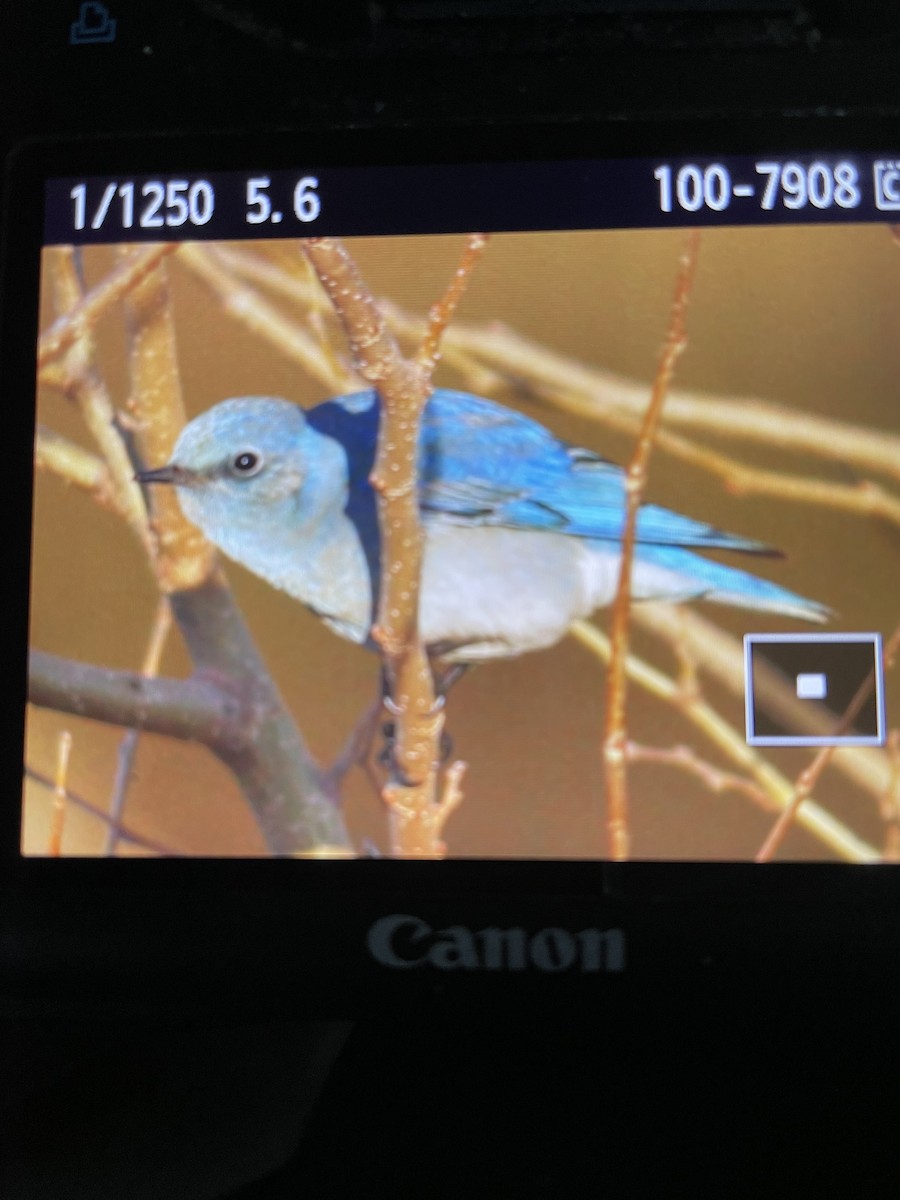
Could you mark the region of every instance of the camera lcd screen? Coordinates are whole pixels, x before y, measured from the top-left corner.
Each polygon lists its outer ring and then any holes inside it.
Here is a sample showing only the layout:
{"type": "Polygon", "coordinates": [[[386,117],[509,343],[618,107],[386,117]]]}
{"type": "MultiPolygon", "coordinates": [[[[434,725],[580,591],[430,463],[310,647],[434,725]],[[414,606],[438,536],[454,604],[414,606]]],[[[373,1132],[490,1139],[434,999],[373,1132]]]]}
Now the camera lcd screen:
{"type": "Polygon", "coordinates": [[[40,282],[30,623],[31,661],[20,851],[27,856],[327,857],[892,862],[900,856],[900,753],[895,656],[900,588],[900,337],[899,163],[888,155],[832,154],[385,167],[298,166],[296,170],[48,178],[40,282]],[[372,488],[383,403],[368,344],[415,362],[432,329],[438,347],[415,472],[424,549],[418,617],[444,726],[433,736],[434,798],[413,838],[389,783],[406,785],[397,757],[397,688],[385,703],[385,662],[371,631],[391,566],[382,550],[380,500],[372,488]],[[322,267],[306,240],[341,252],[355,283],[322,267]],[[628,492],[641,504],[629,529],[628,492]]]}

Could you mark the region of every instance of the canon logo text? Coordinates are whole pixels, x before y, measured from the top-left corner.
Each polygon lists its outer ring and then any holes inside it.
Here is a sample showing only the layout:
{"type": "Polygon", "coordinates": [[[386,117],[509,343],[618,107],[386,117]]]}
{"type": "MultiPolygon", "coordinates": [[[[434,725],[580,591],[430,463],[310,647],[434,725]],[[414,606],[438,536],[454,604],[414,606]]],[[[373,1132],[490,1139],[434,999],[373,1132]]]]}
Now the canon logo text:
{"type": "Polygon", "coordinates": [[[420,918],[406,914],[394,914],[378,919],[367,932],[367,947],[372,956],[385,967],[404,970],[427,967],[443,971],[465,971],[516,972],[532,969],[545,973],[578,972],[582,973],[621,972],[625,964],[625,939],[622,929],[601,930],[590,928],[575,932],[556,927],[544,928],[532,933],[522,928],[489,927],[476,930],[458,924],[435,930],[420,918]]]}

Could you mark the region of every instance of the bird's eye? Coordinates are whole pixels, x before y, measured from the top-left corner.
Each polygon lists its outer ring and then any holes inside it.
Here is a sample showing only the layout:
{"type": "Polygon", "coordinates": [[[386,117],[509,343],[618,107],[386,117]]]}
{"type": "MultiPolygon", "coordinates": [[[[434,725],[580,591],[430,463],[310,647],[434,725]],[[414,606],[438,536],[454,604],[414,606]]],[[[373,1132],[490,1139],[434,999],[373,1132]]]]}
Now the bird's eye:
{"type": "Polygon", "coordinates": [[[261,470],[263,463],[261,456],[254,452],[249,450],[238,453],[232,461],[232,468],[235,474],[246,478],[254,475],[261,470]]]}

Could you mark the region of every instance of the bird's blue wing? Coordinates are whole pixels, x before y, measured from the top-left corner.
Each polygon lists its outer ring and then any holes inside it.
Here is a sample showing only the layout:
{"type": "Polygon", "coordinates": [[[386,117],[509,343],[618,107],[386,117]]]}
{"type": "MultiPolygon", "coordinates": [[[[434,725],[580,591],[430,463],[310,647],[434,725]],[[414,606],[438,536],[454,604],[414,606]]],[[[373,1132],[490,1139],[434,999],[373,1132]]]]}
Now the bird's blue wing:
{"type": "MultiPolygon", "coordinates": [[[[600,541],[618,541],[621,537],[625,508],[624,471],[590,451],[566,445],[536,421],[490,401],[448,389],[437,389],[430,398],[424,417],[421,442],[420,483],[422,511],[459,523],[536,530],[549,530],[600,541]]],[[[350,485],[348,513],[367,536],[362,539],[368,546],[375,529],[375,511],[368,478],[373,464],[378,428],[379,406],[376,392],[368,391],[331,400],[306,413],[312,427],[341,441],[347,456],[350,485]]],[[[767,546],[657,506],[644,505],[638,516],[637,538],[642,545],[719,548],[755,552],[767,552],[767,546]]]]}
{"type": "MultiPolygon", "coordinates": [[[[496,404],[461,392],[438,388],[426,408],[420,446],[420,485],[422,513],[466,525],[552,531],[599,542],[620,541],[625,509],[625,474],[620,468],[587,450],[568,446],[535,421],[496,404]]],[[[826,608],[765,580],[692,554],[689,548],[724,549],[758,553],[773,552],[762,543],[731,534],[658,506],[644,505],[639,512],[637,534],[639,558],[684,579],[684,598],[711,598],[821,621],[830,615],[826,608]]],[[[374,493],[369,482],[377,443],[379,412],[377,393],[369,391],[333,399],[307,412],[307,420],[317,431],[341,441],[347,458],[349,487],[346,511],[356,526],[369,563],[374,607],[380,580],[378,519],[374,493]]]]}
{"type": "MultiPolygon", "coordinates": [[[[441,388],[432,395],[424,419],[421,473],[423,510],[472,523],[517,528],[553,530],[588,539],[617,541],[621,538],[625,509],[625,473],[618,467],[590,451],[565,445],[536,421],[491,402],[441,388]]],[[[766,553],[768,547],[657,506],[644,505],[638,516],[637,537],[641,544],[719,548],[766,553]]]]}

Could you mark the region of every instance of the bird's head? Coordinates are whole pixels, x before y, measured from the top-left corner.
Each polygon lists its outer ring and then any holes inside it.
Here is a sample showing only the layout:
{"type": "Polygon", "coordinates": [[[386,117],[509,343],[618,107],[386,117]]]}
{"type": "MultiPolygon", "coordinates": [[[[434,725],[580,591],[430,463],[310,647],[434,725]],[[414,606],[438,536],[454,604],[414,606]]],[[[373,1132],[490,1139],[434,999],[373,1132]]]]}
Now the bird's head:
{"type": "Polygon", "coordinates": [[[302,410],[290,401],[267,397],[240,397],[222,402],[185,425],[175,445],[169,464],[137,473],[138,480],[145,484],[170,484],[176,487],[183,513],[212,538],[221,527],[255,527],[268,521],[281,502],[288,501],[296,508],[296,518],[314,518],[324,505],[333,503],[346,485],[346,467],[318,444],[325,440],[309,428],[302,410]]]}

